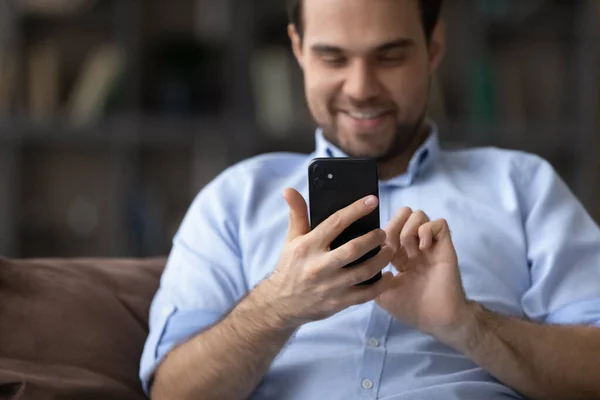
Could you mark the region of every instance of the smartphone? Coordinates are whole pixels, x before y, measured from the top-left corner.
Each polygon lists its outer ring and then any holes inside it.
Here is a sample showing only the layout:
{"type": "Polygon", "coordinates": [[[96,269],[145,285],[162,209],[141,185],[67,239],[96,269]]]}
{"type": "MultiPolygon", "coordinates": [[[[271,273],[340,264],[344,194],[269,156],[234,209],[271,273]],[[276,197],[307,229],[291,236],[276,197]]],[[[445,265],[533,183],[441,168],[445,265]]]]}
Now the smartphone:
{"type": "MultiPolygon", "coordinates": [[[[309,190],[309,207],[311,231],[337,211],[369,195],[379,197],[378,174],[378,165],[373,159],[353,158],[317,158],[312,160],[308,168],[309,190]]],[[[331,244],[330,249],[333,250],[358,237],[380,228],[379,205],[372,213],[356,221],[341,233],[331,244]]],[[[380,246],[344,267],[352,267],[362,263],[375,256],[381,250],[380,246]]],[[[373,284],[381,279],[382,274],[380,272],[372,278],[359,285],[373,284]]]]}

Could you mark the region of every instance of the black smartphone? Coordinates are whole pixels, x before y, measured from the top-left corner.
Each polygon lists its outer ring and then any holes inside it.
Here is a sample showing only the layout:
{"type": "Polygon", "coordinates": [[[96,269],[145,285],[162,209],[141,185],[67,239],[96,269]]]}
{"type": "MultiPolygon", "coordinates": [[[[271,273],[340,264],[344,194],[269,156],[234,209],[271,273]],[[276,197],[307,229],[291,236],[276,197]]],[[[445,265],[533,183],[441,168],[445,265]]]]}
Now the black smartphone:
{"type": "MultiPolygon", "coordinates": [[[[311,230],[316,227],[334,213],[369,195],[379,197],[378,176],[378,168],[376,163],[373,159],[351,158],[316,158],[310,163],[308,172],[309,186],[309,205],[311,230]]],[[[372,213],[356,221],[346,229],[332,242],[330,248],[333,250],[354,239],[364,235],[380,227],[379,206],[372,213]]],[[[377,254],[381,248],[377,247],[345,267],[351,267],[363,263],[377,254]]],[[[381,272],[359,285],[365,285],[372,284],[380,280],[382,276],[381,272]]]]}

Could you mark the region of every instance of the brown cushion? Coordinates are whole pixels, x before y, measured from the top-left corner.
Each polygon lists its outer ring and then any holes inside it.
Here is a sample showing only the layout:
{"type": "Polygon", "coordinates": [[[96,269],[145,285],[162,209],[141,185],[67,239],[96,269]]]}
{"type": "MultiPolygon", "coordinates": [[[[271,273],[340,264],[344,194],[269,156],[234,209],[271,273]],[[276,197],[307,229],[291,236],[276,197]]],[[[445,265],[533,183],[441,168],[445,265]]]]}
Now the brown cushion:
{"type": "Polygon", "coordinates": [[[139,361],[148,331],[148,310],[165,264],[165,259],[123,260],[88,259],[84,260],[0,260],[0,399],[21,400],[64,399],[124,399],[145,399],[138,376],[139,361]]]}

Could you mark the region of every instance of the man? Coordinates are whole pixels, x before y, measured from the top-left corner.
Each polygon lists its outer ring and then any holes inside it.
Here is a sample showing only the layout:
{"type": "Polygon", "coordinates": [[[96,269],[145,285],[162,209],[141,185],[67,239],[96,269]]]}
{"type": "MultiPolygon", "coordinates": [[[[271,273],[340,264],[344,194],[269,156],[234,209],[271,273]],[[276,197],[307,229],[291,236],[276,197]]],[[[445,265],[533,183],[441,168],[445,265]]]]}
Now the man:
{"type": "Polygon", "coordinates": [[[153,399],[498,399],[529,397],[536,399],[580,399],[600,397],[600,329],[592,326],[600,322],[600,230],[545,160],[523,153],[488,148],[451,152],[439,149],[436,126],[424,118],[431,78],[444,56],[444,29],[438,18],[442,0],[296,0],[289,30],[293,51],[304,73],[307,103],[318,126],[316,152],[310,155],[272,154],[248,160],[225,171],[202,191],[192,205],[178,233],[151,312],[151,331],[142,360],[141,376],[153,399]],[[346,155],[376,158],[380,168],[380,199],[369,197],[347,207],[310,232],[306,204],[308,163],[312,158],[346,155]],[[374,210],[379,203],[383,227],[330,252],[329,243],[349,224],[374,210]],[[355,268],[340,268],[381,244],[378,256],[355,268]],[[383,280],[371,286],[355,286],[384,269],[383,280]]]}

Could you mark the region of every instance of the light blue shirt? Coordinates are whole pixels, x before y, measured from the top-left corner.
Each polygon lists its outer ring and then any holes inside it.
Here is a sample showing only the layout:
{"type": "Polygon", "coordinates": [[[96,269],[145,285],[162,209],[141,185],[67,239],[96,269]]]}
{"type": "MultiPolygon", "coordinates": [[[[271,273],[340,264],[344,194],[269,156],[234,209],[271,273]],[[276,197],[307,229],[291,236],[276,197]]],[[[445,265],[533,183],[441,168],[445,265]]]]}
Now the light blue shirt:
{"type": "MultiPolygon", "coordinates": [[[[600,230],[548,163],[535,155],[493,148],[447,151],[440,149],[436,127],[432,124],[432,135],[416,152],[406,173],[380,184],[380,210],[382,227],[386,226],[396,210],[404,206],[424,210],[431,219],[444,218],[448,221],[458,255],[463,284],[468,297],[497,312],[542,323],[596,325],[600,320],[600,230]]],[[[278,261],[288,226],[288,207],[281,194],[286,187],[296,188],[307,199],[307,167],[313,157],[346,156],[317,132],[315,153],[308,155],[281,153],[256,157],[229,168],[202,190],[192,204],[175,238],[167,266],[150,312],[150,332],[142,358],[140,374],[146,390],[158,363],[171,349],[220,319],[246,293],[273,271],[278,261]]],[[[372,302],[348,309],[328,319],[302,326],[275,359],[270,370],[252,398],[261,400],[272,399],[316,400],[381,399],[391,400],[512,399],[520,397],[463,355],[397,320],[372,302]]]]}

